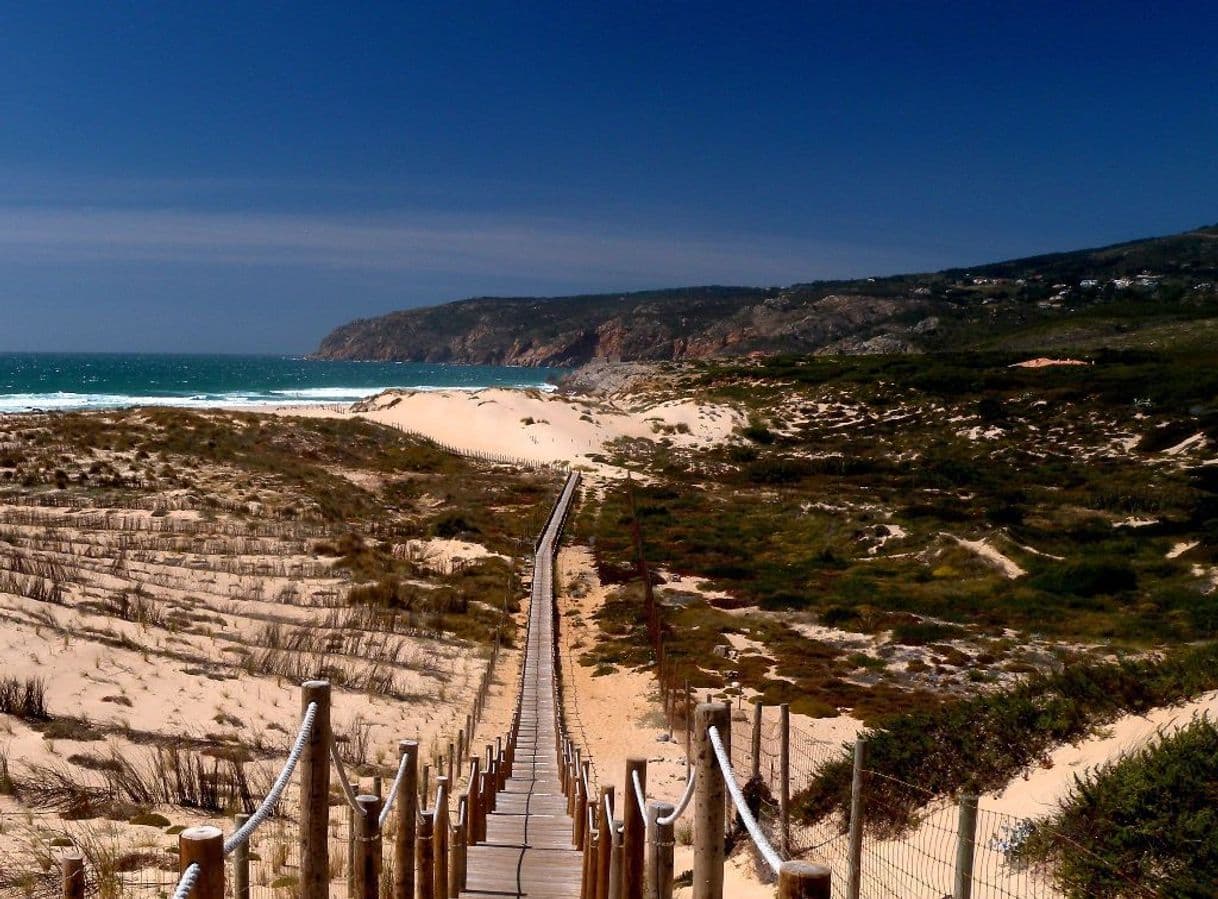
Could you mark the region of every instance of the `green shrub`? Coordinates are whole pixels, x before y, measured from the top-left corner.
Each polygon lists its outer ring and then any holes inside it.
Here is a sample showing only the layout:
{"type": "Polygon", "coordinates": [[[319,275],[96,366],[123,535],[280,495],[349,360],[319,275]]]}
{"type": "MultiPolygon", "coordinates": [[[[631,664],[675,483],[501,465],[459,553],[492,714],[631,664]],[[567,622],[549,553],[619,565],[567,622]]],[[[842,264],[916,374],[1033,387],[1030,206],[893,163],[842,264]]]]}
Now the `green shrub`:
{"type": "Polygon", "coordinates": [[[1150,894],[1177,897],[1208,897],[1218,882],[1218,813],[1213,802],[1218,776],[1218,729],[1209,719],[1197,719],[1179,731],[1108,766],[1076,776],[1074,788],[1055,815],[1035,825],[1031,833],[1016,850],[1019,860],[1049,864],[1061,889],[1069,896],[1143,897],[1150,894]],[[1060,839],[1059,833],[1069,834],[1069,841],[1060,839]]]}

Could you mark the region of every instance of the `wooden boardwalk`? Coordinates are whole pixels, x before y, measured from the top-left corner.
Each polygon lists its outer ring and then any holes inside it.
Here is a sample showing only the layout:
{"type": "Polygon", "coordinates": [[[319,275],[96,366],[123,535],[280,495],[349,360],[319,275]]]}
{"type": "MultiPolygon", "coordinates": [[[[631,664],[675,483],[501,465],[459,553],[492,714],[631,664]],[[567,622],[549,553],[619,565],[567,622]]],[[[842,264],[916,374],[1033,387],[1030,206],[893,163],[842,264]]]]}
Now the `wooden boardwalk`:
{"type": "Polygon", "coordinates": [[[519,734],[511,776],[496,798],[495,810],[488,817],[486,843],[468,847],[467,884],[462,897],[536,897],[540,899],[576,899],[581,889],[582,856],[572,844],[573,825],[560,784],[557,760],[558,728],[554,694],[553,642],[553,559],[566,505],[572,501],[576,481],[568,480],[559,509],[548,526],[535,555],[528,642],[525,653],[519,734]]]}

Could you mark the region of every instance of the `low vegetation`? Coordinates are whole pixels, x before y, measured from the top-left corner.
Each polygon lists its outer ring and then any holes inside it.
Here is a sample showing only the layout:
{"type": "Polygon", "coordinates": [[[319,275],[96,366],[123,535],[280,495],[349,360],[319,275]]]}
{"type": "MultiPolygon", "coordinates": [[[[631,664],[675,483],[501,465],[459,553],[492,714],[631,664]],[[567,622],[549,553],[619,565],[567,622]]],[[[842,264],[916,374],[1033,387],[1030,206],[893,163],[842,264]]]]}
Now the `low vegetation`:
{"type": "Polygon", "coordinates": [[[1038,822],[1014,853],[1020,861],[1051,865],[1060,886],[1068,896],[1143,897],[1151,886],[1160,894],[1179,898],[1212,896],[1218,876],[1218,823],[1215,819],[1213,790],[1218,778],[1218,729],[1209,719],[1198,719],[1180,730],[1108,766],[1078,775],[1073,791],[1061,802],[1061,810],[1045,821],[1038,822]],[[1070,843],[1057,838],[1059,831],[1071,834],[1070,843]]]}
{"type": "MultiPolygon", "coordinates": [[[[868,732],[868,768],[882,776],[868,782],[867,824],[882,836],[900,835],[917,823],[919,809],[932,799],[994,791],[1037,763],[1055,746],[1078,739],[1122,714],[1143,713],[1218,688],[1218,643],[1177,651],[1166,658],[1071,666],[1056,674],[1032,676],[1015,687],[942,704],[936,708],[888,719],[883,729],[868,732]]],[[[850,804],[852,764],[845,752],[839,760],[823,767],[808,788],[795,799],[798,815],[807,822],[817,821],[850,804]]]]}

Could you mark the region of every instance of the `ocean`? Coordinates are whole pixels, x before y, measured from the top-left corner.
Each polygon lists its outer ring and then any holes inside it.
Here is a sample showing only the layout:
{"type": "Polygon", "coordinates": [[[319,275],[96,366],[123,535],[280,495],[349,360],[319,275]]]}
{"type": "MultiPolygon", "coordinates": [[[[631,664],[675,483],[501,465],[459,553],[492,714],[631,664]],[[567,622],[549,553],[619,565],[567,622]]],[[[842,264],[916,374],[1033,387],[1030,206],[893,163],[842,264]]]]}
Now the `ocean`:
{"type": "Polygon", "coordinates": [[[167,405],[191,407],[228,407],[351,403],[389,388],[440,389],[475,389],[487,387],[546,388],[563,370],[554,369],[407,363],[327,361],[285,356],[0,353],[0,413],[116,408],[143,405],[167,405]]]}

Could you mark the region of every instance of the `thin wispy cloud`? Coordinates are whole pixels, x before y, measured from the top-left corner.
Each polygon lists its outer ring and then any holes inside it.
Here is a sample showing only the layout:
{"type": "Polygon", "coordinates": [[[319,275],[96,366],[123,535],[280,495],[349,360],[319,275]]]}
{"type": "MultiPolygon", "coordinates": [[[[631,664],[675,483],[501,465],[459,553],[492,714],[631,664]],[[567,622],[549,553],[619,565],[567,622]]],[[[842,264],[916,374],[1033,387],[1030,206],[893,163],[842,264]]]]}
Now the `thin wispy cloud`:
{"type": "Polygon", "coordinates": [[[782,283],[829,274],[865,273],[877,265],[889,270],[904,257],[912,269],[926,260],[892,249],[752,235],[633,233],[597,223],[494,215],[410,214],[363,216],[218,212],[187,210],[0,206],[0,258],[10,262],[83,263],[161,262],[456,274],[569,281],[573,278],[602,283],[616,279],[625,283],[782,283]]]}

